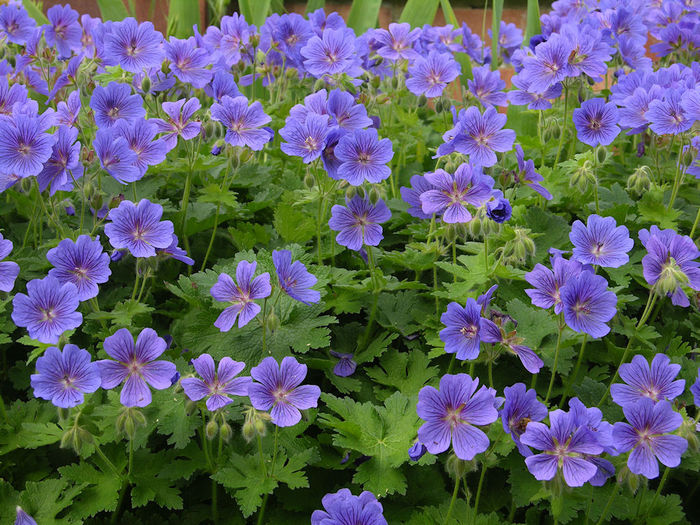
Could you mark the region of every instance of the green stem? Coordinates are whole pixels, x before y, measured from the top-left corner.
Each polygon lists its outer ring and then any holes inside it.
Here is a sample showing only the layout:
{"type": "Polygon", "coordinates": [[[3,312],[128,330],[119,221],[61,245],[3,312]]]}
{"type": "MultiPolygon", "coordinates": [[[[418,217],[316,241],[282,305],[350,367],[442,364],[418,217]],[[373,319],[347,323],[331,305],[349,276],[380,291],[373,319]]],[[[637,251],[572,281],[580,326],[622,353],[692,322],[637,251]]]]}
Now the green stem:
{"type": "Polygon", "coordinates": [[[268,474],[264,459],[262,445],[262,440],[260,435],[258,433],[257,437],[258,447],[261,466],[262,467],[265,478],[267,478],[268,474]]]}
{"type": "MultiPolygon", "coordinates": [[[[214,223],[212,232],[208,246],[200,271],[203,271],[206,267],[207,261],[213,247],[218,226],[221,206],[221,202],[218,202],[217,205],[214,219],[214,223]]],[[[222,193],[228,190],[229,180],[229,171],[225,175],[220,188],[222,193]]],[[[229,170],[231,173],[231,179],[238,168],[238,157],[236,154],[235,157],[237,159],[236,168],[232,170],[232,161],[229,162],[229,170]]]]}
{"type": "Polygon", "coordinates": [[[569,95],[568,86],[566,82],[563,83],[564,87],[564,119],[557,151],[553,168],[557,166],[560,156],[564,140],[568,126],[568,103],[569,95]]]}
{"type": "Polygon", "coordinates": [[[667,209],[668,210],[672,209],[674,203],[681,185],[682,185],[682,181],[685,171],[681,169],[681,159],[683,152],[683,147],[684,141],[682,135],[681,137],[679,147],[678,157],[671,196],[667,209]]]}
{"type": "Polygon", "coordinates": [[[597,167],[597,152],[595,147],[593,153],[593,174],[595,179],[594,190],[594,198],[596,214],[599,214],[600,210],[599,201],[599,191],[597,167]]]}
{"type": "Polygon", "coordinates": [[[128,462],[127,479],[130,479],[132,471],[133,463],[133,439],[129,437],[129,451],[128,462]]]}
{"type": "Polygon", "coordinates": [[[186,222],[187,218],[188,206],[191,189],[192,168],[190,168],[186,177],[182,200],[181,210],[182,218],[180,224],[180,234],[184,241],[186,222]]]}
{"type": "Polygon", "coordinates": [[[610,495],[606,504],[602,512],[600,519],[596,523],[596,525],[601,525],[604,523],[606,514],[616,495],[620,486],[616,483],[613,483],[610,495]]]}
{"type": "Polygon", "coordinates": [[[555,351],[554,364],[553,362],[552,372],[547,392],[544,401],[546,405],[550,397],[556,375],[557,368],[562,335],[565,326],[560,317],[558,325],[558,332],[556,346],[555,351]]]}
{"type": "Polygon", "coordinates": [[[691,229],[690,236],[692,240],[694,235],[694,234],[700,221],[700,207],[697,212],[695,220],[691,229]]]}
{"type": "Polygon", "coordinates": [[[489,358],[487,367],[488,369],[489,388],[493,388],[494,383],[493,380],[493,375],[492,371],[493,365],[493,360],[489,358]]]}
{"type": "Polygon", "coordinates": [[[257,525],[262,525],[264,522],[264,514],[266,505],[269,495],[270,494],[266,493],[263,498],[262,504],[261,506],[258,514],[257,525]]]}
{"type": "Polygon", "coordinates": [[[454,364],[456,360],[456,353],[453,353],[449,364],[448,367],[446,374],[450,374],[454,366],[454,364]]]}
{"type": "Polygon", "coordinates": [[[488,275],[489,266],[488,259],[488,240],[486,235],[484,235],[484,267],[488,275]]]}
{"type": "Polygon", "coordinates": [[[93,445],[94,443],[96,453],[109,468],[118,479],[123,479],[123,475],[120,473],[116,467],[109,459],[104,453],[98,443],[93,436],[93,445]]]}
{"type": "Polygon", "coordinates": [[[318,188],[319,194],[317,209],[316,231],[317,243],[317,261],[320,267],[323,263],[322,247],[321,238],[321,227],[323,208],[323,204],[325,196],[322,190],[321,185],[321,180],[317,175],[316,179],[316,183],[318,188]]]}
{"type": "Polygon", "coordinates": [[[457,478],[455,484],[452,495],[450,503],[444,524],[445,525],[449,523],[453,508],[456,501],[461,481],[461,478],[457,478]]]}
{"type": "Polygon", "coordinates": [[[482,488],[485,477],[485,475],[487,468],[486,463],[482,460],[482,464],[480,476],[478,483],[477,490],[474,503],[473,514],[473,522],[476,523],[476,519],[478,514],[478,510],[482,488]]]}
{"type": "Polygon", "coordinates": [[[661,493],[662,490],[670,473],[671,469],[670,467],[666,466],[663,474],[656,491],[648,508],[647,514],[645,520],[648,519],[649,515],[650,514],[657,499],[661,493]]]}
{"type": "Polygon", "coordinates": [[[457,275],[456,271],[457,267],[456,244],[456,238],[452,243],[452,261],[454,266],[453,281],[455,284],[457,281],[457,275]]]}
{"type": "Polygon", "coordinates": [[[136,266],[136,272],[133,290],[132,289],[131,300],[135,300],[139,282],[140,277],[139,270],[139,263],[140,259],[137,259],[136,266]]]}
{"type": "Polygon", "coordinates": [[[145,285],[150,275],[150,270],[147,270],[146,274],[143,276],[140,289],[136,302],[140,302],[145,288],[145,285]]]}
{"type": "Polygon", "coordinates": [[[271,472],[273,476],[274,474],[276,460],[278,449],[278,429],[279,427],[275,425],[274,438],[273,459],[272,457],[271,472]]]}
{"type": "Polygon", "coordinates": [[[435,302],[436,317],[439,318],[440,316],[439,298],[437,295],[438,284],[437,275],[437,267],[434,263],[432,268],[433,278],[433,290],[435,302]]]}
{"type": "Polygon", "coordinates": [[[560,404],[560,406],[564,406],[566,400],[570,391],[572,385],[576,378],[583,360],[583,358],[588,338],[588,334],[585,334],[581,345],[577,361],[573,373],[569,378],[566,385],[560,404]]]}
{"type": "Polygon", "coordinates": [[[216,481],[212,477],[211,494],[211,499],[212,497],[211,506],[212,520],[215,525],[219,524],[218,513],[218,486],[216,481]]]}
{"type": "Polygon", "coordinates": [[[264,356],[266,353],[266,343],[267,321],[267,296],[263,301],[262,324],[262,350],[264,356]]]}

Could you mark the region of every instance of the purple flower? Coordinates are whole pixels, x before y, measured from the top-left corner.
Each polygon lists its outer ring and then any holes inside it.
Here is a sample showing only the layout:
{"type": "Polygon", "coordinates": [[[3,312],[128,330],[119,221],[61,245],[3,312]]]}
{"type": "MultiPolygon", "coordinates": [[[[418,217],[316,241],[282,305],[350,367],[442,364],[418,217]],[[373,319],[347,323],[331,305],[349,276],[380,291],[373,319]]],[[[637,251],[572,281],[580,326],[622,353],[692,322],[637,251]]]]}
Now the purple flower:
{"type": "Polygon", "coordinates": [[[681,101],[681,105],[684,110],[686,115],[689,120],[694,122],[700,120],[700,87],[697,87],[693,90],[687,90],[682,94],[681,101]]]}
{"type": "Polygon", "coordinates": [[[74,125],[77,120],[81,107],[81,103],[80,94],[78,90],[71,92],[66,101],[58,102],[57,109],[55,114],[56,124],[70,127],[74,125]]]}
{"type": "Polygon", "coordinates": [[[3,4],[0,8],[0,36],[4,36],[10,42],[21,45],[26,44],[33,34],[36,27],[36,22],[28,14],[22,5],[15,4],[3,4]]]}
{"type": "Polygon", "coordinates": [[[416,409],[419,417],[426,422],[418,429],[418,437],[431,454],[438,454],[448,449],[451,443],[458,458],[469,461],[477,454],[485,451],[489,445],[489,440],[485,433],[474,425],[487,425],[495,421],[499,416],[495,407],[495,392],[485,386],[477,390],[479,383],[478,378],[473,379],[467,374],[445,375],[441,378],[439,391],[431,386],[425,386],[420,390],[416,409]]]}
{"type": "Polygon", "coordinates": [[[410,92],[417,96],[424,95],[429,98],[433,98],[442,95],[443,91],[447,85],[459,76],[461,69],[460,65],[454,60],[451,54],[435,51],[431,51],[427,58],[418,57],[415,62],[408,70],[410,77],[406,81],[406,86],[410,92]]]}
{"type": "Polygon", "coordinates": [[[409,448],[408,453],[410,460],[416,462],[420,460],[423,455],[428,451],[424,444],[419,441],[417,441],[409,448]]]}
{"type": "Polygon", "coordinates": [[[104,351],[115,360],[108,359],[97,361],[101,376],[101,388],[106,389],[111,389],[124,382],[119,401],[126,407],[145,407],[151,403],[152,397],[149,385],[158,390],[162,390],[171,386],[171,379],[177,372],[175,365],[169,361],[157,360],[167,348],[166,342],[152,328],[145,328],[139,333],[135,345],[133,337],[127,328],[122,328],[104,340],[104,351]]]}
{"type": "Polygon", "coordinates": [[[391,216],[389,209],[380,198],[373,206],[369,200],[362,198],[356,194],[350,201],[346,201],[346,207],[339,205],[334,205],[331,210],[331,217],[328,223],[331,229],[340,233],[335,238],[339,244],[357,252],[364,245],[376,247],[383,238],[383,231],[380,224],[389,220],[391,216]]]}
{"type": "Polygon", "coordinates": [[[202,40],[205,46],[212,52],[214,60],[222,60],[228,70],[241,60],[241,47],[247,45],[250,37],[250,33],[254,31],[254,27],[247,24],[243,15],[234,12],[232,16],[224,16],[221,20],[221,29],[215,26],[208,27],[205,35],[202,40]]]}
{"type": "Polygon", "coordinates": [[[164,56],[164,52],[162,47],[163,37],[161,33],[155,30],[151,22],[138,23],[134,18],[130,17],[118,22],[111,23],[111,31],[105,36],[104,47],[105,53],[125,70],[134,73],[140,72],[144,69],[155,68],[160,68],[164,56]]]}
{"type": "Polygon", "coordinates": [[[673,89],[665,93],[665,98],[653,100],[649,103],[649,108],[645,115],[646,119],[650,122],[650,126],[651,130],[660,135],[669,134],[678,134],[689,130],[693,125],[693,120],[688,118],[682,105],[682,98],[681,91],[677,89],[673,89]]]}
{"type": "Polygon", "coordinates": [[[359,68],[355,66],[356,53],[355,48],[355,34],[350,28],[342,28],[335,30],[329,28],[323,31],[322,37],[313,36],[300,51],[301,55],[304,59],[303,65],[310,74],[318,78],[328,75],[334,75],[342,73],[346,73],[353,77],[359,74],[359,68]]]}
{"type": "Polygon", "coordinates": [[[475,167],[468,163],[462,163],[452,175],[441,169],[425,174],[425,180],[434,188],[419,194],[423,213],[429,216],[436,214],[442,214],[442,219],[447,223],[463,223],[468,222],[473,218],[466,206],[471,205],[478,207],[485,203],[490,197],[494,181],[491,177],[483,174],[480,169],[475,167]]]}
{"type": "Polygon", "coordinates": [[[516,179],[528,186],[538,193],[547,200],[552,200],[552,194],[539,183],[544,179],[539,173],[535,171],[534,162],[531,158],[525,161],[524,156],[524,152],[519,143],[514,146],[518,168],[516,179]]]}
{"type": "MultiPolygon", "coordinates": [[[[17,506],[16,509],[16,519],[13,525],[37,525],[36,521],[24,511],[21,507],[17,506]]],[[[5,7],[7,6],[2,6],[5,7]]],[[[10,6],[13,7],[15,6],[10,6]]]]}
{"type": "Polygon", "coordinates": [[[212,119],[223,123],[226,129],[225,141],[232,146],[247,146],[256,151],[261,150],[266,143],[270,141],[272,137],[267,130],[259,128],[271,121],[271,117],[264,113],[261,103],[255,100],[249,107],[247,98],[243,96],[232,98],[225,94],[220,103],[214,103],[211,108],[212,119]]]}
{"type": "Polygon", "coordinates": [[[383,516],[383,507],[372,492],[364,491],[358,496],[353,496],[349,489],[344,488],[335,493],[326,494],[322,500],[324,510],[315,510],[311,517],[311,525],[387,525],[387,521],[383,516]]]}
{"type": "Polygon", "coordinates": [[[204,87],[205,94],[215,99],[215,101],[220,102],[225,95],[235,98],[242,95],[237,86],[234,77],[228,72],[219,70],[215,72],[210,83],[204,87]]]}
{"type": "Polygon", "coordinates": [[[468,89],[481,104],[486,107],[491,106],[507,106],[507,100],[506,94],[504,91],[506,84],[502,79],[498,70],[492,72],[489,65],[473,68],[472,71],[473,79],[467,81],[468,89]]]}
{"type": "Polygon", "coordinates": [[[626,384],[613,384],[610,390],[614,402],[623,407],[634,403],[643,398],[648,398],[656,402],[663,400],[672,400],[683,393],[686,381],[682,379],[675,380],[682,366],[676,364],[671,364],[669,358],[665,354],[659,353],[654,356],[650,367],[646,359],[640,355],[634,356],[631,363],[621,364],[619,372],[620,377],[626,384]]]}
{"type": "Polygon", "coordinates": [[[413,175],[410,180],[411,187],[401,187],[400,192],[403,200],[410,205],[407,211],[408,214],[414,217],[422,219],[430,219],[432,215],[423,212],[420,196],[427,191],[435,189],[435,187],[422,175],[413,175]]]}
{"type": "Polygon", "coordinates": [[[589,216],[585,226],[580,220],[574,221],[569,237],[574,246],[573,253],[573,258],[584,264],[590,264],[610,268],[617,268],[626,264],[629,260],[628,252],[633,248],[634,242],[629,236],[629,231],[625,225],[617,226],[614,217],[604,217],[594,214],[589,216]]]}
{"type": "Polygon", "coordinates": [[[542,93],[554,84],[561,81],[570,74],[568,59],[573,49],[571,43],[558,34],[552,34],[548,40],[537,45],[535,49],[535,57],[524,57],[522,75],[524,79],[528,81],[530,90],[536,93],[542,93]]]}
{"type": "Polygon", "coordinates": [[[401,59],[410,60],[416,59],[420,56],[413,48],[413,43],[419,38],[421,30],[418,28],[411,30],[411,25],[407,23],[391,23],[388,30],[382,29],[375,30],[373,35],[379,46],[376,51],[379,56],[392,61],[396,61],[401,59]]]}
{"type": "Polygon", "coordinates": [[[44,34],[46,42],[50,46],[55,46],[59,53],[59,58],[67,58],[71,56],[72,49],[77,49],[81,48],[82,29],[78,21],[79,13],[71,8],[70,5],[55,5],[47,10],[47,18],[49,19],[50,25],[45,26],[44,34]]]}
{"type": "Polygon", "coordinates": [[[628,134],[639,133],[645,130],[649,124],[646,114],[652,101],[663,97],[663,88],[657,85],[655,85],[648,89],[641,87],[634,90],[634,93],[628,96],[621,102],[622,106],[619,111],[620,118],[618,123],[624,128],[630,128],[628,134]]]}
{"type": "Polygon", "coordinates": [[[141,119],[132,121],[120,120],[110,129],[113,135],[115,141],[122,137],[125,140],[128,146],[136,155],[134,164],[138,170],[140,179],[146,173],[148,166],[157,165],[164,161],[168,151],[165,141],[161,139],[154,139],[158,131],[158,126],[154,122],[141,119]]]}
{"type": "Polygon", "coordinates": [[[39,174],[42,170],[44,165],[52,155],[53,147],[57,137],[44,132],[47,126],[42,123],[42,117],[33,116],[21,114],[17,114],[10,118],[0,120],[0,172],[15,174],[22,178],[39,174]]]}
{"type": "Polygon", "coordinates": [[[345,179],[350,185],[359,186],[365,181],[372,183],[378,183],[388,178],[391,174],[391,169],[386,165],[393,157],[392,142],[387,138],[379,139],[376,129],[371,128],[366,130],[356,130],[343,136],[335,147],[334,154],[340,164],[335,177],[345,179]]]}
{"type": "Polygon", "coordinates": [[[299,156],[307,164],[320,157],[323,150],[326,144],[326,139],[329,133],[328,116],[313,114],[308,114],[304,121],[300,122],[292,118],[288,118],[283,128],[279,130],[280,136],[286,141],[280,145],[283,152],[291,156],[299,156]]]}
{"type": "Polygon", "coordinates": [[[372,125],[372,121],[367,115],[367,111],[364,105],[356,103],[355,99],[351,94],[339,89],[335,89],[330,91],[325,109],[331,118],[331,125],[344,129],[350,130],[361,129],[372,125]]]}
{"type": "Polygon", "coordinates": [[[558,82],[545,89],[542,93],[538,93],[531,90],[531,82],[524,75],[514,75],[511,80],[513,85],[519,89],[510,91],[507,96],[510,103],[514,105],[527,105],[528,109],[539,110],[549,109],[552,107],[551,100],[558,99],[562,93],[562,85],[558,82]]]}
{"type": "Polygon", "coordinates": [[[512,215],[512,208],[508,199],[505,199],[501,191],[497,189],[497,196],[493,199],[488,201],[486,205],[486,212],[488,217],[496,223],[502,223],[508,221],[512,215]]]}
{"type": "Polygon", "coordinates": [[[80,235],[75,242],[70,239],[63,239],[56,247],[49,250],[46,256],[48,260],[54,267],[49,271],[48,275],[54,277],[62,284],[68,282],[72,283],[76,286],[80,300],[84,301],[96,297],[99,291],[98,284],[107,282],[111,273],[109,266],[110,259],[108,254],[104,252],[98,237],[94,242],[88,235],[80,235]]]}
{"type": "MultiPolygon", "coordinates": [[[[15,104],[24,105],[27,101],[27,89],[24,85],[15,83],[10,85],[6,77],[2,76],[0,79],[0,114],[5,115],[11,115],[15,104]]],[[[0,9],[1,10],[12,6],[2,5],[0,9]]]]}
{"type": "Polygon", "coordinates": [[[98,85],[94,90],[90,100],[90,107],[93,109],[95,121],[99,128],[108,128],[112,126],[120,119],[124,119],[133,121],[145,118],[146,114],[141,96],[136,94],[131,94],[131,87],[126,84],[114,82],[110,82],[106,88],[98,85]]]}
{"type": "Polygon", "coordinates": [[[35,278],[27,283],[27,295],[20,293],[16,294],[13,300],[13,306],[12,319],[17,326],[26,327],[31,338],[36,339],[43,343],[56,344],[63,332],[79,327],[82,323],[82,314],[76,311],[80,302],[76,286],[71,283],[60,283],[54,276],[48,276],[40,280],[35,278]]]}
{"type": "Polygon", "coordinates": [[[342,353],[331,350],[330,352],[331,356],[338,358],[339,360],[334,367],[333,372],[337,377],[347,377],[353,374],[356,370],[357,364],[354,360],[354,354],[350,353],[342,353]]]}
{"type": "Polygon", "coordinates": [[[560,291],[565,321],[570,328],[577,332],[583,332],[595,338],[604,336],[611,330],[606,323],[617,313],[617,296],[612,292],[607,290],[608,283],[605,278],[588,271],[582,271],[581,273],[568,279],[560,291]]]}
{"type": "Polygon", "coordinates": [[[159,132],[166,134],[161,137],[165,142],[168,151],[174,149],[177,144],[177,137],[180,136],[185,140],[189,140],[195,138],[201,132],[201,122],[191,120],[195,112],[201,108],[201,102],[195,97],[188,99],[181,99],[175,102],[163,102],[162,108],[169,118],[167,121],[160,119],[151,119],[151,122],[155,123],[159,132]]]}
{"type": "Polygon", "coordinates": [[[597,467],[587,456],[603,453],[603,447],[599,444],[591,431],[585,426],[577,426],[573,415],[557,409],[549,414],[550,428],[539,422],[528,422],[525,432],[520,437],[521,443],[544,452],[526,457],[525,462],[528,469],[537,480],[551,480],[556,474],[558,470],[562,470],[565,482],[572,487],[581,486],[592,478],[597,472],[597,467]]]}
{"type": "Polygon", "coordinates": [[[563,309],[560,293],[560,289],[565,285],[568,280],[580,274],[582,270],[582,266],[578,261],[565,259],[562,257],[554,257],[552,261],[553,271],[538,263],[533,270],[525,275],[526,281],[536,288],[524,290],[531,299],[532,304],[541,308],[548,309],[554,306],[555,313],[559,314],[563,309]]]}
{"type": "Polygon", "coordinates": [[[275,249],[272,254],[273,263],[277,273],[279,286],[285,293],[294,299],[305,304],[316,303],[320,302],[320,292],[310,288],[317,283],[317,278],[308,271],[303,263],[296,261],[292,262],[292,256],[291,251],[287,250],[276,251],[275,249]]]}
{"type": "Polygon", "coordinates": [[[690,390],[693,395],[694,399],[694,403],[696,407],[700,406],[700,370],[698,370],[698,377],[691,387],[690,386],[690,390]]]}
{"type": "Polygon", "coordinates": [[[549,414],[547,408],[544,404],[537,400],[537,392],[533,389],[527,389],[523,383],[518,383],[504,389],[505,401],[503,407],[499,412],[499,416],[502,422],[504,431],[510,434],[521,455],[528,457],[533,455],[532,451],[526,446],[521,443],[520,437],[525,431],[529,422],[534,421],[538,422],[544,419],[549,414]]]}
{"type": "Polygon", "coordinates": [[[178,246],[178,238],[174,233],[172,236],[172,240],[169,246],[165,248],[160,248],[157,250],[157,254],[163,254],[191,266],[194,264],[194,260],[188,256],[186,251],[182,249],[178,246]]]}
{"type": "Polygon", "coordinates": [[[212,71],[205,68],[211,63],[211,58],[206,49],[196,47],[196,41],[194,36],[187,39],[180,39],[172,37],[164,45],[165,55],[169,62],[170,69],[178,79],[182,82],[191,84],[195,88],[202,88],[209,83],[212,77],[212,71]]]}
{"type": "Polygon", "coordinates": [[[93,147],[103,169],[109,173],[113,178],[122,184],[125,184],[139,180],[143,175],[142,171],[138,168],[137,163],[138,156],[136,152],[131,149],[126,139],[122,136],[118,136],[113,128],[104,128],[97,130],[96,136],[93,142],[93,147]]]}
{"type": "Polygon", "coordinates": [[[512,149],[516,134],[512,129],[502,129],[507,120],[506,115],[498,113],[494,107],[488,107],[482,115],[477,108],[472,106],[459,116],[460,131],[452,141],[454,150],[470,155],[470,159],[473,164],[485,167],[493,166],[497,161],[496,152],[506,152],[512,149]]]}
{"type": "MultiPolygon", "coordinates": [[[[499,53],[503,58],[504,62],[508,63],[510,62],[510,58],[514,51],[520,48],[523,42],[523,32],[514,24],[501,21],[498,36],[498,47],[499,53]]],[[[493,38],[492,30],[489,28],[488,33],[491,38],[493,38]]]]}
{"type": "Polygon", "coordinates": [[[594,30],[589,26],[582,26],[571,24],[566,24],[562,28],[560,33],[563,39],[568,41],[571,46],[572,50],[568,57],[569,75],[573,77],[584,74],[598,81],[607,73],[608,69],[607,63],[611,60],[612,49],[601,37],[600,32],[594,30]]]}
{"type": "Polygon", "coordinates": [[[72,344],[66,344],[62,351],[55,347],[49,347],[43,355],[37,359],[36,366],[37,374],[32,374],[30,378],[35,397],[50,400],[56,407],[69,408],[82,404],[84,400],[84,394],[95,392],[100,386],[101,382],[99,366],[91,361],[91,356],[89,352],[72,344]]]}
{"type": "Polygon", "coordinates": [[[258,410],[270,410],[272,422],[279,427],[286,427],[296,425],[301,419],[301,410],[316,407],[321,391],[317,385],[300,385],[307,373],[307,366],[299,363],[292,357],[285,357],[279,366],[274,357],[266,357],[259,365],[251,369],[251,376],[256,381],[249,386],[248,393],[252,406],[258,410]]]}
{"type": "Polygon", "coordinates": [[[481,342],[492,343],[500,340],[493,336],[494,332],[500,333],[498,327],[488,319],[481,317],[481,308],[473,298],[468,298],[464,308],[455,302],[448,303],[447,311],[441,315],[441,321],[445,328],[439,332],[440,339],[445,343],[445,353],[456,353],[456,357],[461,360],[472,360],[478,357],[481,342]]]}
{"type": "Polygon", "coordinates": [[[20,271],[19,265],[15,262],[3,260],[10,254],[13,248],[13,243],[9,239],[5,239],[0,232],[0,291],[5,292],[11,292],[14,286],[15,281],[20,271]]]}
{"type": "Polygon", "coordinates": [[[700,252],[693,241],[689,236],[681,236],[671,229],[661,230],[656,226],[652,226],[649,230],[643,229],[639,231],[639,237],[648,252],[642,260],[644,279],[661,294],[670,296],[673,304],[677,306],[688,307],[690,303],[682,287],[687,286],[696,291],[700,290],[700,263],[694,260],[700,256],[700,252]]]}
{"type": "Polygon", "coordinates": [[[623,406],[625,417],[630,424],[623,422],[615,423],[613,427],[613,438],[617,448],[621,452],[631,451],[627,463],[631,472],[642,475],[650,479],[655,479],[659,475],[658,461],[668,467],[677,467],[680,463],[680,458],[687,448],[688,444],[686,440],[680,436],[668,434],[678,428],[683,422],[682,416],[674,411],[668,401],[660,401],[656,403],[652,399],[643,398],[634,403],[623,406]]]}
{"type": "Polygon", "coordinates": [[[117,208],[110,210],[108,217],[112,222],[107,224],[104,229],[109,239],[111,245],[115,248],[127,248],[134,257],[152,257],[156,255],[155,248],[166,248],[170,245],[174,229],[172,221],[161,221],[163,210],[161,205],[153,203],[146,199],[142,199],[137,205],[127,200],[122,201],[117,208]]]}
{"type": "Polygon", "coordinates": [[[181,383],[186,395],[193,401],[198,401],[208,396],[206,404],[208,410],[213,412],[233,402],[229,395],[248,396],[248,388],[252,381],[250,377],[236,377],[245,367],[245,363],[235,361],[228,357],[222,358],[216,370],[213,358],[206,353],[190,361],[202,379],[193,377],[182,379],[181,383]]]}
{"type": "Polygon", "coordinates": [[[81,143],[76,141],[78,134],[78,129],[60,126],[56,134],[57,139],[53,146],[52,154],[44,166],[42,171],[37,175],[40,191],[44,191],[50,184],[50,195],[54,195],[58,191],[72,191],[74,181],[83,176],[84,169],[80,159],[81,143]]]}
{"type": "Polygon", "coordinates": [[[226,273],[220,274],[217,283],[211,288],[210,293],[215,300],[232,304],[221,313],[213,325],[223,332],[231,330],[238,316],[238,327],[241,328],[250,322],[261,310],[260,306],[253,301],[257,299],[261,299],[269,296],[271,292],[269,273],[266,272],[254,278],[257,262],[249,262],[244,260],[238,263],[236,270],[236,282],[226,273]]]}
{"type": "Polygon", "coordinates": [[[619,120],[619,115],[617,107],[614,103],[606,103],[603,98],[595,98],[583,102],[580,108],[573,110],[573,119],[577,132],[578,139],[582,142],[586,144],[594,147],[598,145],[610,145],[620,132],[620,128],[617,124],[619,120]]]}

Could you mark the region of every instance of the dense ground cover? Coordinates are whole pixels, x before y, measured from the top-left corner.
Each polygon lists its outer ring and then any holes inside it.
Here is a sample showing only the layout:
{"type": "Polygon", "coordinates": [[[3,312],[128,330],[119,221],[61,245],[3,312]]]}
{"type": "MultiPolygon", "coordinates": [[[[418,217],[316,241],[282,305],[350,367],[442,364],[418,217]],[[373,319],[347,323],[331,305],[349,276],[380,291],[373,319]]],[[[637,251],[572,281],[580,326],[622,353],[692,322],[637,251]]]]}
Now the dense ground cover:
{"type": "Polygon", "coordinates": [[[46,24],[38,23],[14,0],[0,7],[0,350],[0,522],[21,524],[138,523],[246,523],[352,525],[456,523],[692,523],[700,479],[697,429],[700,254],[696,246],[700,213],[698,7],[679,0],[647,5],[615,1],[585,4],[560,0],[527,31],[496,21],[490,48],[467,28],[393,25],[357,35],[338,14],[272,15],[257,29],[236,13],[188,39],[166,38],[148,22],[102,22],[61,6],[50,8],[46,24]],[[516,72],[508,89],[500,73],[516,72]]]}

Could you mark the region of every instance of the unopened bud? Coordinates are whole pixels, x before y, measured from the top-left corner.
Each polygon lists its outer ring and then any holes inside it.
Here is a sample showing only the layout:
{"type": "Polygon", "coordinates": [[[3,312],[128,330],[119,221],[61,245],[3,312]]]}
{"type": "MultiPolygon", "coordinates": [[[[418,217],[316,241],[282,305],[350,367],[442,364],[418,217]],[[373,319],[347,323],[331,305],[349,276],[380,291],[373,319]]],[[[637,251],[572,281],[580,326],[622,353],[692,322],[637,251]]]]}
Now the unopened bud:
{"type": "Polygon", "coordinates": [[[273,310],[268,315],[266,321],[265,319],[265,324],[268,330],[272,332],[278,329],[282,325],[278,317],[273,310]]]}
{"type": "Polygon", "coordinates": [[[255,432],[262,437],[266,436],[267,428],[265,422],[265,421],[259,418],[254,419],[254,424],[255,432]]]}
{"type": "Polygon", "coordinates": [[[220,425],[219,429],[220,435],[224,442],[228,443],[230,440],[232,436],[232,429],[230,425],[225,422],[220,425]]]}
{"type": "Polygon", "coordinates": [[[596,148],[595,153],[597,159],[598,165],[603,165],[606,161],[608,157],[608,153],[606,148],[605,147],[601,145],[596,148]]]}
{"type": "Polygon", "coordinates": [[[145,93],[149,93],[151,88],[151,81],[149,76],[145,74],[141,82],[141,90],[145,93]]]}
{"type": "Polygon", "coordinates": [[[391,80],[391,85],[394,90],[395,90],[398,88],[399,84],[399,80],[397,76],[393,76],[391,80]]]}
{"type": "Polygon", "coordinates": [[[242,427],[242,434],[245,440],[249,442],[255,437],[256,433],[255,427],[253,423],[247,420],[242,427]]]}
{"type": "Polygon", "coordinates": [[[348,202],[350,200],[358,194],[357,187],[353,186],[348,186],[345,192],[345,198],[348,202]]]}
{"type": "Polygon", "coordinates": [[[419,96],[417,104],[418,104],[418,107],[425,107],[427,104],[428,99],[427,98],[424,93],[419,96]]]}
{"type": "Polygon", "coordinates": [[[304,178],[304,184],[306,188],[311,189],[314,187],[316,182],[314,176],[309,173],[307,173],[304,178]]]}
{"type": "Polygon", "coordinates": [[[442,113],[443,109],[443,105],[441,100],[438,100],[435,104],[435,109],[436,113],[442,113]]]}
{"type": "Polygon", "coordinates": [[[455,479],[462,479],[467,473],[475,471],[477,467],[475,460],[468,461],[462,460],[453,454],[446,460],[445,469],[449,475],[455,479]]]}
{"type": "Polygon", "coordinates": [[[652,180],[652,174],[650,168],[647,166],[639,166],[627,180],[627,189],[638,195],[642,194],[650,189],[652,180]]]}
{"type": "Polygon", "coordinates": [[[212,441],[217,434],[219,430],[219,426],[215,419],[211,419],[207,424],[205,428],[206,438],[212,441]]]}
{"type": "Polygon", "coordinates": [[[382,196],[381,192],[379,188],[373,185],[369,192],[369,200],[372,204],[376,204],[378,201],[382,196]]]}

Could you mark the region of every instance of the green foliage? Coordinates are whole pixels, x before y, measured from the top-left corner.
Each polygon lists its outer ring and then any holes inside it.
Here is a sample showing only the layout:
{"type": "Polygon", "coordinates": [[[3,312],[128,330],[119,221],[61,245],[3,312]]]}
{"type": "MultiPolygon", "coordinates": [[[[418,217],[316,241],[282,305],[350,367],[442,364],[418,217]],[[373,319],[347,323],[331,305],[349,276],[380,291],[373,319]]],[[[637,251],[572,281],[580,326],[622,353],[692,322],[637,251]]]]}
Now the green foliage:
{"type": "Polygon", "coordinates": [[[435,17],[440,1],[441,0],[407,0],[401,14],[399,21],[401,23],[408,23],[413,27],[422,27],[423,24],[431,24],[435,17]]]}
{"type": "Polygon", "coordinates": [[[362,34],[367,30],[376,26],[381,5],[381,0],[353,0],[347,22],[348,26],[355,30],[356,34],[362,34]]]}

